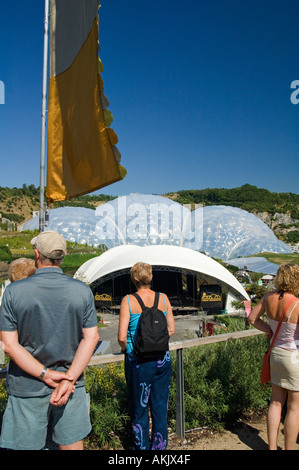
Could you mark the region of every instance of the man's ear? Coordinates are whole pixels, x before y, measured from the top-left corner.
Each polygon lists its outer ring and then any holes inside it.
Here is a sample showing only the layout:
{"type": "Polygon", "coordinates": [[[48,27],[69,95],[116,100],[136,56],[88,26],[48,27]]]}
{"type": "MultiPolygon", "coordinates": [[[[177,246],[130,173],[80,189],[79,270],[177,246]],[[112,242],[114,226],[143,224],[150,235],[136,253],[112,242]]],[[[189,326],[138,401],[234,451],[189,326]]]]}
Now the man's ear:
{"type": "Polygon", "coordinates": [[[38,250],[35,248],[34,247],[35,256],[35,260],[36,264],[38,262],[40,258],[40,254],[38,250]]]}

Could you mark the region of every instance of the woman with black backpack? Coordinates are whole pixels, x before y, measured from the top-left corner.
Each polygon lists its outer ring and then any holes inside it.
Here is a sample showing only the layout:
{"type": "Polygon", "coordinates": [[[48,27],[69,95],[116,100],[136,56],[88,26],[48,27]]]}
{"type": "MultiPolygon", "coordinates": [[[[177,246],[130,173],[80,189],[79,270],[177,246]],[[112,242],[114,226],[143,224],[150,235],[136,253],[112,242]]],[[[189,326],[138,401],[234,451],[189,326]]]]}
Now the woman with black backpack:
{"type": "Polygon", "coordinates": [[[119,323],[118,340],[122,350],[125,354],[125,369],[130,401],[130,409],[135,446],[135,450],[166,450],[168,441],[167,418],[169,393],[171,374],[171,359],[168,344],[169,337],[173,335],[175,331],[174,319],[171,305],[168,298],[165,294],[156,293],[151,289],[152,273],[152,268],[149,264],[139,262],[134,265],[130,271],[131,279],[138,292],[124,297],[121,304],[119,323]],[[149,406],[152,419],[151,443],[149,439],[149,406]]]}

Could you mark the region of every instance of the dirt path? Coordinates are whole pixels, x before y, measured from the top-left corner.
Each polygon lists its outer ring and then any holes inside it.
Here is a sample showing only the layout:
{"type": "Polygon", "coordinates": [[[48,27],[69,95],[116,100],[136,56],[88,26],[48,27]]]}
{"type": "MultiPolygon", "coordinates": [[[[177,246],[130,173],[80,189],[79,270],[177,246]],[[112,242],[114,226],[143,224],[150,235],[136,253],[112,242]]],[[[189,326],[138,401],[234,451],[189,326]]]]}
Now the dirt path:
{"type": "MultiPolygon", "coordinates": [[[[169,441],[168,450],[255,450],[267,450],[267,442],[266,415],[259,416],[255,416],[239,422],[229,430],[225,430],[221,432],[213,432],[207,429],[197,430],[199,431],[186,432],[186,438],[183,442],[177,435],[170,436],[169,441]]],[[[283,450],[284,444],[283,425],[281,425],[279,432],[278,444],[283,450]]],[[[296,450],[299,450],[299,441],[297,441],[296,450]]]]}

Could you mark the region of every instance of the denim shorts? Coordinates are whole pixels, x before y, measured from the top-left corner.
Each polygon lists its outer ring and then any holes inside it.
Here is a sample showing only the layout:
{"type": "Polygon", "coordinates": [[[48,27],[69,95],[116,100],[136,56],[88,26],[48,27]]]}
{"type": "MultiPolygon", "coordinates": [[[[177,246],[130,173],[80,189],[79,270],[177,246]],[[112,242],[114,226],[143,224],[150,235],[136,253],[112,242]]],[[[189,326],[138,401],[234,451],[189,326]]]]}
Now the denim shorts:
{"type": "Polygon", "coordinates": [[[15,450],[40,450],[44,447],[46,442],[49,422],[52,430],[52,438],[54,442],[60,445],[69,445],[81,440],[89,434],[91,427],[89,415],[88,398],[84,387],[78,387],[70,397],[66,405],[59,407],[55,407],[49,404],[50,395],[39,397],[25,398],[9,395],[5,412],[3,418],[2,428],[0,440],[0,447],[15,450]]]}

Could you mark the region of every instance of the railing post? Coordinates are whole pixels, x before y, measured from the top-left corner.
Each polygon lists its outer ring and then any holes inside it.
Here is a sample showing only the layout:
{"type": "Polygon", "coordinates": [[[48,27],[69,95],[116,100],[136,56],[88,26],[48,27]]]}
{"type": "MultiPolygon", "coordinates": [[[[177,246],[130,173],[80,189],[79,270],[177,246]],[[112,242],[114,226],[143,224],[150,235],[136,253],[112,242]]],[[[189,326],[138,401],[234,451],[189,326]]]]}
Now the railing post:
{"type": "Polygon", "coordinates": [[[185,438],[185,417],[184,396],[184,374],[183,353],[183,349],[178,349],[176,355],[176,434],[181,438],[185,438]]]}

